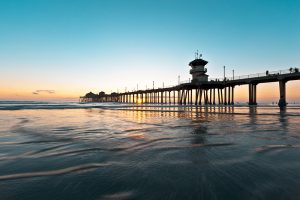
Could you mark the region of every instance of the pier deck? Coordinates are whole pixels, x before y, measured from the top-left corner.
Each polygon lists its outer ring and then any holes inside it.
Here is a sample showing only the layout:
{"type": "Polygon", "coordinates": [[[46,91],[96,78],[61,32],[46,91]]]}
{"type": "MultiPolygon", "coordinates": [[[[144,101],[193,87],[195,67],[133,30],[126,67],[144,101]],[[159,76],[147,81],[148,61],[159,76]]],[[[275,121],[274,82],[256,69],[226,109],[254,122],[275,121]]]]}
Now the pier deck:
{"type": "Polygon", "coordinates": [[[208,81],[198,82],[192,81],[184,82],[174,86],[163,88],[156,88],[120,93],[113,93],[109,94],[99,93],[99,95],[88,95],[79,98],[81,102],[112,102],[135,103],[156,103],[154,104],[160,103],[185,105],[190,104],[198,105],[205,104],[215,104],[230,105],[234,104],[234,87],[242,85],[249,85],[249,105],[256,105],[257,103],[256,97],[257,95],[256,89],[257,85],[263,83],[278,82],[279,84],[280,95],[279,100],[279,106],[282,107],[286,106],[286,83],[289,81],[300,80],[300,73],[298,68],[293,68],[286,70],[282,70],[274,72],[270,72],[241,76],[219,79],[209,79],[208,81]]]}

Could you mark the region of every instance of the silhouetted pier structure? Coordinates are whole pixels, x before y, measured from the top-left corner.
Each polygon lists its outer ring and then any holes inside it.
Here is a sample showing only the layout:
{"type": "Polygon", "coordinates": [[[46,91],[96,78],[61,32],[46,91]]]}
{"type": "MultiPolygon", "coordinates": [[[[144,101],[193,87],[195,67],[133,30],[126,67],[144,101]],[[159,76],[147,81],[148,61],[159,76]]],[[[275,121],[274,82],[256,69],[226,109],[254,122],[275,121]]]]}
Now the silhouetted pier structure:
{"type": "Polygon", "coordinates": [[[164,88],[156,88],[120,93],[105,94],[103,91],[98,94],[89,93],[85,96],[80,98],[80,102],[117,102],[128,103],[151,104],[201,105],[234,105],[234,90],[236,86],[245,85],[249,85],[249,98],[248,105],[257,105],[257,85],[262,83],[277,82],[279,83],[279,87],[280,95],[278,104],[281,108],[287,106],[286,99],[286,82],[294,80],[300,80],[300,73],[298,68],[291,68],[287,70],[274,71],[272,72],[267,71],[264,73],[233,77],[229,78],[215,79],[208,79],[208,75],[206,75],[207,70],[205,66],[208,62],[200,58],[197,58],[188,64],[191,66],[190,74],[194,77],[190,81],[173,86],[164,88]]]}

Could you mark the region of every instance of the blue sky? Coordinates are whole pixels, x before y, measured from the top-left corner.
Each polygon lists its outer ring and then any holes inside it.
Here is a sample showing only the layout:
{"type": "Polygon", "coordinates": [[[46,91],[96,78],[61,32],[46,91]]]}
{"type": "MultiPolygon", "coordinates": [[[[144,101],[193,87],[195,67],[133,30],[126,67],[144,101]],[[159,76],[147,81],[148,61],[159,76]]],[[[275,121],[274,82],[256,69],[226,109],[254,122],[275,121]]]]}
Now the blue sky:
{"type": "Polygon", "coordinates": [[[271,70],[286,69],[290,67],[300,67],[300,1],[296,0],[198,0],[159,0],[37,0],[0,0],[0,74],[2,89],[7,86],[13,90],[20,88],[30,94],[35,90],[54,90],[63,94],[76,96],[83,92],[91,90],[97,92],[101,90],[108,92],[118,89],[122,91],[126,85],[128,90],[135,88],[138,82],[141,88],[151,85],[153,80],[158,85],[169,85],[176,84],[178,75],[184,80],[190,77],[188,64],[194,57],[194,53],[197,49],[203,54],[203,58],[209,61],[208,72],[211,77],[222,77],[222,65],[227,65],[227,74],[234,68],[236,75],[241,75],[271,70]]]}

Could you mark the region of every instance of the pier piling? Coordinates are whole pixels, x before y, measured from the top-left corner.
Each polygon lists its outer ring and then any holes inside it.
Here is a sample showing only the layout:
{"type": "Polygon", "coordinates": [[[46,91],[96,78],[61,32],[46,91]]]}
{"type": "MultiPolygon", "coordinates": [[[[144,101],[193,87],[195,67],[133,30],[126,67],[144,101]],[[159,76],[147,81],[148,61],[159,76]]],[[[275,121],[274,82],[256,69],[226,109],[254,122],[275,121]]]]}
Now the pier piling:
{"type": "Polygon", "coordinates": [[[282,80],[279,81],[279,82],[280,98],[278,104],[279,108],[280,106],[281,108],[286,106],[287,105],[286,100],[286,81],[282,80]]]}

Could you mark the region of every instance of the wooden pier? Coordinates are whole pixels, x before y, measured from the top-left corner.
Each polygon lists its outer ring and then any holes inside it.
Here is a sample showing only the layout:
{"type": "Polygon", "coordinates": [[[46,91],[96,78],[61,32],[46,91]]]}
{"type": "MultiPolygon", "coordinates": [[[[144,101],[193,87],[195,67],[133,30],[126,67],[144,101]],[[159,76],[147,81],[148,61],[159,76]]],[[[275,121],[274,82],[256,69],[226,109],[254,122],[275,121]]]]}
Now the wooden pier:
{"type": "Polygon", "coordinates": [[[120,93],[116,93],[106,94],[102,92],[98,94],[89,93],[82,97],[80,97],[80,102],[113,102],[145,104],[160,104],[195,105],[234,105],[234,90],[236,86],[245,85],[249,85],[249,105],[257,105],[257,85],[261,83],[278,82],[279,86],[280,94],[278,105],[281,107],[285,107],[287,105],[286,100],[286,82],[294,80],[300,80],[300,73],[298,68],[292,68],[285,70],[256,74],[219,79],[207,79],[206,70],[204,67],[208,62],[197,58],[189,64],[192,68],[190,72],[193,76],[192,80],[188,82],[179,84],[175,86],[163,88],[156,88],[120,93]]]}

